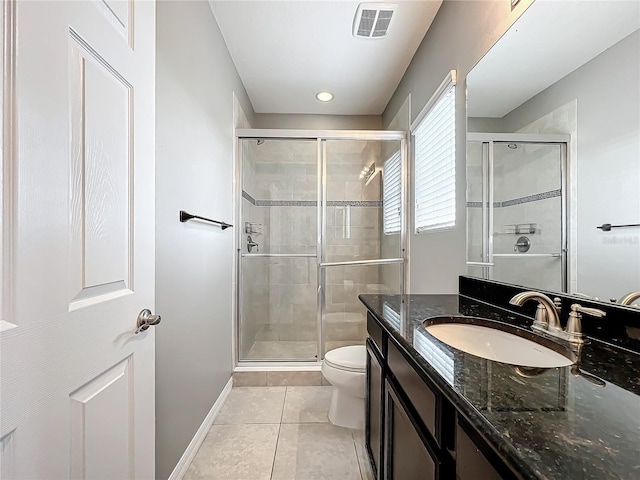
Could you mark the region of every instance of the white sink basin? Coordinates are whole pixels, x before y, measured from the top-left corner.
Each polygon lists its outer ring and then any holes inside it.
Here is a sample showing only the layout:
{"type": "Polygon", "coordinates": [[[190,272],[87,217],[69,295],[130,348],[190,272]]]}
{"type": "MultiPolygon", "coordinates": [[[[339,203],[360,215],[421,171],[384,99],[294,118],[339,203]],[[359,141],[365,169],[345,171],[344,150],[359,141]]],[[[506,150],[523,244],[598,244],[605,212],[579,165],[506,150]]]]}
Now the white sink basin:
{"type": "MultiPolygon", "coordinates": [[[[426,330],[439,340],[457,349],[479,357],[495,361],[519,366],[545,368],[551,368],[568,366],[574,363],[572,359],[556,351],[528,339],[494,328],[485,326],[453,322],[455,323],[436,323],[429,325],[425,325],[426,330]]],[[[568,350],[567,355],[572,356],[568,350]]]]}

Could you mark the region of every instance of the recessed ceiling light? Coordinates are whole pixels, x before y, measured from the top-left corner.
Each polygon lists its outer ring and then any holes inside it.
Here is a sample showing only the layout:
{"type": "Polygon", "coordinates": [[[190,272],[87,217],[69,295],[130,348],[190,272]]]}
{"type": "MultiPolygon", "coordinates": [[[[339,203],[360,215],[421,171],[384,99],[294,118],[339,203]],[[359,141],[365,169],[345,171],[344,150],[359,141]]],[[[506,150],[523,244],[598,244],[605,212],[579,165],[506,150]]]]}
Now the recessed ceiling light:
{"type": "Polygon", "coordinates": [[[316,94],[317,101],[318,100],[322,102],[327,102],[331,101],[334,97],[332,93],[324,91],[321,91],[316,94]]]}

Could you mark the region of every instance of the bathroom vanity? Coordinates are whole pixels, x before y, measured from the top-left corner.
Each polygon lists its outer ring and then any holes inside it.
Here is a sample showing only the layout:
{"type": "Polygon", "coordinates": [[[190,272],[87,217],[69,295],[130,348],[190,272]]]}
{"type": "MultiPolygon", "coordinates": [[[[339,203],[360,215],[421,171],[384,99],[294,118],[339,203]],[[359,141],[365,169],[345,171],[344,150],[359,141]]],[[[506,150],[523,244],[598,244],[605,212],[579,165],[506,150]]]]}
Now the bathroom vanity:
{"type": "MultiPolygon", "coordinates": [[[[628,308],[600,306],[607,309],[608,319],[583,319],[585,329],[592,337],[576,352],[576,362],[571,366],[556,368],[523,368],[478,357],[453,348],[429,334],[422,323],[430,318],[444,315],[481,317],[517,326],[530,331],[535,304],[522,308],[508,305],[508,298],[524,289],[508,285],[461,277],[461,295],[361,295],[360,299],[367,308],[367,353],[366,430],[367,450],[377,479],[552,479],[631,479],[640,476],[640,355],[634,335],[640,325],[640,313],[628,308]]],[[[562,297],[563,307],[576,299],[562,297]]],[[[560,314],[565,323],[568,306],[560,314]]]]}

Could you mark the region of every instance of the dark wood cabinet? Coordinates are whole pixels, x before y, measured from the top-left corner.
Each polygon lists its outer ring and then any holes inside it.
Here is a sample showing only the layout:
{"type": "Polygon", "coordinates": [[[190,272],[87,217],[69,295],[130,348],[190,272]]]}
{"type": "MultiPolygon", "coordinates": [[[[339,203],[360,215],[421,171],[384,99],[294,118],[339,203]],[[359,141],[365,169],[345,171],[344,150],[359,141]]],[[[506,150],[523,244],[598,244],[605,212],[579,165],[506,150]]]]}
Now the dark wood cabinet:
{"type": "Polygon", "coordinates": [[[385,389],[386,394],[385,403],[386,422],[385,429],[385,478],[389,480],[438,480],[438,461],[435,453],[429,448],[427,439],[421,431],[421,428],[407,406],[391,383],[385,382],[385,389]]]}
{"type": "Polygon", "coordinates": [[[368,319],[366,398],[366,447],[376,480],[493,480],[519,478],[503,461],[446,397],[434,381],[429,378],[393,338],[381,328],[369,312],[368,319]]]}
{"type": "Polygon", "coordinates": [[[456,426],[456,444],[455,448],[456,454],[456,480],[475,480],[480,478],[484,480],[492,480],[513,479],[517,478],[501,461],[495,453],[481,440],[479,436],[465,420],[459,419],[456,426]]]}
{"type": "Polygon", "coordinates": [[[367,341],[367,360],[366,367],[367,371],[366,382],[366,424],[365,428],[366,446],[376,479],[382,479],[383,445],[383,417],[384,383],[384,373],[382,364],[381,355],[377,350],[375,345],[369,338],[367,341]]]}

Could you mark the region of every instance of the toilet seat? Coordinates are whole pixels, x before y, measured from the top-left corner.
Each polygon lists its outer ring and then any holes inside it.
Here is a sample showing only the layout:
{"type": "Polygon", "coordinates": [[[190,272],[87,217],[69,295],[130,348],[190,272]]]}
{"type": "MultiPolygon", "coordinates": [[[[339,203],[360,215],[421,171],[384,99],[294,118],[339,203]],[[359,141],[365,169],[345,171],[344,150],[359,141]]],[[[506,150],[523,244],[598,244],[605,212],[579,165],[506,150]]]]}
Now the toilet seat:
{"type": "Polygon", "coordinates": [[[326,365],[339,370],[357,373],[363,373],[366,369],[366,349],[364,345],[355,345],[338,348],[327,352],[324,359],[326,365]]]}

